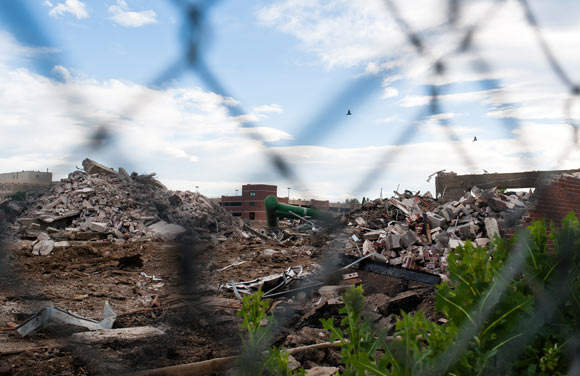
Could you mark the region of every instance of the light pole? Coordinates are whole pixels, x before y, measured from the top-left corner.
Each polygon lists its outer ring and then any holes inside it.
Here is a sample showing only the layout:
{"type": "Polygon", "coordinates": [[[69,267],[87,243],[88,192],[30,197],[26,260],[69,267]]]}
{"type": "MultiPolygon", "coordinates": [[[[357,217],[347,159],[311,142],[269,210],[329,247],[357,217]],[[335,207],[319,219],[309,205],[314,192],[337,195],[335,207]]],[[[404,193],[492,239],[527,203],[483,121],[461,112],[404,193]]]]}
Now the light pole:
{"type": "Polygon", "coordinates": [[[238,191],[240,190],[236,189],[235,188],[236,196],[238,196],[238,191]]]}
{"type": "Polygon", "coordinates": [[[290,189],[292,188],[288,187],[287,186],[288,192],[288,201],[290,198],[290,189]]]}
{"type": "Polygon", "coordinates": [[[198,193],[198,188],[200,187],[196,185],[195,187],[196,189],[196,193],[198,193]]]}

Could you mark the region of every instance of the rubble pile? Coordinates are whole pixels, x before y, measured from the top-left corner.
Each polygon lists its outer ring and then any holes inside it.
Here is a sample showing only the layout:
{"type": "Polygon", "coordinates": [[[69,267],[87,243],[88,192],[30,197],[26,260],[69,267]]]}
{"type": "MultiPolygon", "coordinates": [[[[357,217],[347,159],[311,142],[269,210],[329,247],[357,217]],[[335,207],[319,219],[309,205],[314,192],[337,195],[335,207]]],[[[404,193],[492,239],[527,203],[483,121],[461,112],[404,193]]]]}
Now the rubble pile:
{"type": "Polygon", "coordinates": [[[428,192],[422,196],[405,193],[389,199],[371,201],[350,214],[350,221],[346,230],[354,245],[350,246],[347,253],[363,256],[372,254],[373,259],[404,268],[426,271],[431,273],[442,274],[446,273],[446,259],[450,251],[470,240],[475,246],[486,246],[496,235],[500,235],[500,228],[513,227],[522,216],[530,203],[531,193],[527,192],[508,194],[499,194],[495,188],[484,190],[474,187],[459,200],[440,204],[428,192]]]}
{"type": "Polygon", "coordinates": [[[139,175],[135,172],[130,175],[122,168],[116,171],[86,158],[83,162],[84,171],[74,171],[52,187],[50,191],[36,199],[33,205],[20,215],[17,222],[20,226],[20,237],[25,238],[33,238],[38,240],[33,245],[39,254],[49,254],[53,240],[76,240],[109,239],[121,243],[127,240],[140,239],[157,239],[170,240],[189,229],[202,232],[232,231],[237,226],[235,220],[228,212],[199,193],[171,191],[154,178],[155,174],[139,175]]]}

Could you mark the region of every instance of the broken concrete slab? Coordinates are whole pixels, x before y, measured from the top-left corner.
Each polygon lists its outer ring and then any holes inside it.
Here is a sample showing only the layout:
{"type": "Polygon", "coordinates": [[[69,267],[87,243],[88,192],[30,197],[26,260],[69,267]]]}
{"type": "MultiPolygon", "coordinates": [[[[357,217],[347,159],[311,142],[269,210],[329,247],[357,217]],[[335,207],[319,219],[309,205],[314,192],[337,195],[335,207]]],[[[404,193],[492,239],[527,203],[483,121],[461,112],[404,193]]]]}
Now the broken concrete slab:
{"type": "Polygon", "coordinates": [[[497,235],[500,238],[500,234],[498,224],[496,219],[488,217],[484,219],[484,222],[488,238],[493,238],[497,235]]]}
{"type": "Polygon", "coordinates": [[[404,248],[406,248],[416,243],[419,239],[417,235],[414,231],[410,230],[408,230],[401,238],[402,243],[404,248]]]}
{"type": "Polygon", "coordinates": [[[111,329],[117,316],[112,310],[107,300],[104,309],[104,319],[100,322],[82,317],[57,307],[52,306],[41,309],[16,327],[15,329],[22,337],[29,335],[54,323],[65,323],[84,327],[90,330],[111,329]]]}
{"type": "Polygon", "coordinates": [[[307,370],[306,371],[305,376],[331,376],[336,374],[339,370],[339,368],[335,367],[316,366],[307,370]]]}
{"type": "Polygon", "coordinates": [[[263,252],[264,255],[267,256],[272,256],[279,253],[280,252],[273,249],[264,249],[263,252]]]}
{"type": "Polygon", "coordinates": [[[153,233],[161,238],[165,240],[173,240],[180,234],[185,232],[186,230],[185,228],[179,225],[175,224],[171,224],[164,221],[159,221],[147,227],[147,230],[153,233]]]}
{"type": "Polygon", "coordinates": [[[486,238],[479,238],[475,239],[475,242],[478,247],[485,247],[490,243],[490,239],[486,238]]]}
{"type": "Polygon", "coordinates": [[[114,169],[110,168],[88,158],[86,158],[86,159],[82,161],[83,169],[89,174],[107,174],[117,176],[118,174],[114,169]]]}
{"type": "Polygon", "coordinates": [[[320,295],[327,300],[340,297],[344,292],[353,287],[349,285],[328,285],[321,287],[318,291],[319,295],[320,295]]]}
{"type": "Polygon", "coordinates": [[[376,251],[375,246],[374,248],[373,242],[369,241],[370,240],[365,240],[363,244],[362,251],[363,255],[366,255],[371,253],[375,253],[376,251]]]}
{"type": "Polygon", "coordinates": [[[454,249],[459,246],[464,246],[465,244],[465,242],[461,240],[453,238],[450,238],[449,241],[449,247],[452,249],[454,249]]]}
{"type": "Polygon", "coordinates": [[[158,328],[147,326],[143,326],[141,327],[135,327],[99,330],[88,332],[75,333],[71,337],[71,342],[86,344],[104,344],[114,342],[130,342],[140,340],[149,339],[163,335],[166,333],[158,328]]]}
{"type": "Polygon", "coordinates": [[[130,184],[134,181],[132,179],[128,173],[123,167],[119,167],[118,172],[119,177],[120,177],[125,183],[130,184]]]}
{"type": "Polygon", "coordinates": [[[383,230],[373,230],[375,231],[370,231],[363,234],[363,238],[366,240],[369,240],[373,241],[379,239],[380,236],[385,234],[387,233],[383,230]]]}
{"type": "Polygon", "coordinates": [[[53,250],[55,246],[55,242],[54,241],[49,239],[50,240],[41,240],[37,242],[33,246],[32,254],[36,255],[45,256],[49,255],[53,250]]]}
{"type": "Polygon", "coordinates": [[[363,217],[357,217],[355,220],[356,223],[360,226],[366,226],[367,224],[363,217]]]}

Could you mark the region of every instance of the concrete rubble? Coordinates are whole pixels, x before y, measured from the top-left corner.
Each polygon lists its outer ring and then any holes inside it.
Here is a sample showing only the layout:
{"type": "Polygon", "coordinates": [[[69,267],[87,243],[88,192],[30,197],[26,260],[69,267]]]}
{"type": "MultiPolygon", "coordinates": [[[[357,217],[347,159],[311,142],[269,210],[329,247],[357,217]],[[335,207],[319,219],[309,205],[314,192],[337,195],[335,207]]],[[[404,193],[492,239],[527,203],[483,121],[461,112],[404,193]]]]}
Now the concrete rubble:
{"type": "Polygon", "coordinates": [[[382,260],[391,265],[438,274],[446,274],[446,260],[449,252],[459,246],[463,246],[467,240],[480,247],[486,246],[497,236],[501,236],[501,228],[514,228],[530,204],[530,192],[522,192],[503,195],[494,188],[483,190],[473,186],[472,191],[465,194],[461,199],[441,204],[428,192],[421,196],[408,191],[403,194],[396,193],[395,197],[383,200],[379,199],[367,203],[350,214],[348,225],[345,231],[352,240],[347,247],[347,254],[363,256],[373,253],[377,254],[374,260],[382,260]]]}
{"type": "Polygon", "coordinates": [[[117,171],[86,158],[83,162],[84,171],[77,170],[52,186],[49,192],[36,198],[32,204],[18,216],[17,223],[19,236],[24,239],[35,239],[32,252],[36,255],[47,255],[56,247],[66,246],[68,240],[93,240],[106,239],[119,243],[135,240],[172,240],[186,231],[193,231],[201,235],[215,233],[228,234],[238,230],[241,224],[226,211],[199,193],[168,190],[162,183],[155,179],[155,174],[141,175],[134,172],[129,175],[122,167],[117,171]]]}

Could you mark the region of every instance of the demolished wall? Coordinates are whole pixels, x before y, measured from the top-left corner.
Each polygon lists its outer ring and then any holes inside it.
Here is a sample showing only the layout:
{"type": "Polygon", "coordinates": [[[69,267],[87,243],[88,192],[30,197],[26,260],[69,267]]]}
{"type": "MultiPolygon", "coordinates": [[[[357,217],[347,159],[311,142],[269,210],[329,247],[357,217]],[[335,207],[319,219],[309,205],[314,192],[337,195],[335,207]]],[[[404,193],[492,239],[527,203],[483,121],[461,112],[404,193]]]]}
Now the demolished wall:
{"type": "MultiPolygon", "coordinates": [[[[545,219],[547,223],[553,222],[556,227],[560,227],[564,217],[572,211],[576,213],[580,213],[580,173],[564,173],[543,182],[536,190],[531,200],[531,204],[526,214],[518,224],[520,228],[530,225],[533,221],[538,220],[545,219]]],[[[512,235],[516,229],[508,229],[508,235],[512,235]]]]}

